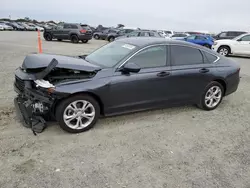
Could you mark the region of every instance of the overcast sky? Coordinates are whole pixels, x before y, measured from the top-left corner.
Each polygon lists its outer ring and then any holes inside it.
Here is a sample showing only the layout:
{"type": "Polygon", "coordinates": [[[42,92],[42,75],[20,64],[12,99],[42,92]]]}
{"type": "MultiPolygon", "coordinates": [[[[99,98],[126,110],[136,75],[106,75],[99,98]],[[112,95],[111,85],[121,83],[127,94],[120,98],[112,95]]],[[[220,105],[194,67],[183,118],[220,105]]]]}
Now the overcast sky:
{"type": "Polygon", "coordinates": [[[243,30],[250,31],[250,0],[166,0],[89,0],[18,0],[1,0],[0,7],[0,17],[9,17],[10,14],[12,18],[27,17],[39,20],[52,20],[70,22],[77,22],[86,23],[90,25],[96,26],[101,23],[104,26],[115,26],[119,23],[132,27],[137,27],[153,29],[163,29],[179,31],[188,31],[193,30],[206,31],[237,30],[243,30]]]}

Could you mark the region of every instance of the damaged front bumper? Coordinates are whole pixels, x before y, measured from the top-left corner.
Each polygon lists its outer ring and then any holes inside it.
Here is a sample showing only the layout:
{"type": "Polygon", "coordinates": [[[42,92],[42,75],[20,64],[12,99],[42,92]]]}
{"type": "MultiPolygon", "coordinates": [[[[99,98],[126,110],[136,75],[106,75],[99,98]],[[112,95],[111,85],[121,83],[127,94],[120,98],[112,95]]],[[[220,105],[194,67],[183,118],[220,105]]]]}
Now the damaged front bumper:
{"type": "Polygon", "coordinates": [[[14,84],[15,91],[19,94],[18,95],[14,100],[14,102],[16,110],[17,115],[21,121],[21,122],[25,127],[30,128],[32,129],[33,133],[39,133],[43,131],[46,127],[46,122],[44,118],[45,117],[49,116],[54,103],[54,99],[51,97],[47,97],[42,95],[37,91],[33,91],[30,89],[24,87],[24,90],[22,91],[14,84]]]}

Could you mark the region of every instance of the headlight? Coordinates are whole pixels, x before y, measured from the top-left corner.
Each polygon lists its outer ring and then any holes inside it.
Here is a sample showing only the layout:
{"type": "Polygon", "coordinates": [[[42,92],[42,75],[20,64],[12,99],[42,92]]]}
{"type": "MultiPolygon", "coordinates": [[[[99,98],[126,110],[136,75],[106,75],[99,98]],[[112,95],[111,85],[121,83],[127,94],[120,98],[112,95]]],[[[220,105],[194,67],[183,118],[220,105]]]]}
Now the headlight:
{"type": "Polygon", "coordinates": [[[39,80],[34,80],[34,81],[38,87],[39,86],[45,88],[54,88],[55,86],[49,82],[45,80],[41,79],[39,80]]]}
{"type": "Polygon", "coordinates": [[[214,42],[213,46],[214,45],[217,45],[218,43],[219,42],[214,42]]]}

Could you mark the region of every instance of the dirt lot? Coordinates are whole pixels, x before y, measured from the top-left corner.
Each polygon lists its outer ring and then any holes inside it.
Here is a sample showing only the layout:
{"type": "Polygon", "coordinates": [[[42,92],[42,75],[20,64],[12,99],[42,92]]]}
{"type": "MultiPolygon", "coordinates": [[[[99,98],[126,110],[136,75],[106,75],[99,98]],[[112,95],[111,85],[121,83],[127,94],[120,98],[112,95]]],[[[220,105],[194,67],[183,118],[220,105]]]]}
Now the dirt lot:
{"type": "MultiPolygon", "coordinates": [[[[172,108],[161,110],[151,111],[110,118],[100,120],[95,128],[85,133],[74,135],[63,132],[54,122],[41,134],[34,136],[30,130],[25,128],[18,123],[14,114],[13,99],[15,95],[13,88],[13,72],[22,62],[26,54],[37,52],[37,34],[33,32],[0,32],[0,157],[0,187],[4,188],[45,187],[43,188],[58,187],[101,188],[105,187],[119,188],[132,187],[155,188],[189,187],[196,188],[234,188],[250,188],[250,182],[250,59],[244,58],[234,58],[241,66],[241,81],[238,91],[234,94],[225,98],[219,108],[210,112],[203,111],[192,106],[172,108]]],[[[42,41],[44,52],[69,55],[86,54],[106,42],[93,40],[86,44],[72,44],[68,42],[50,42],[42,41]]]]}

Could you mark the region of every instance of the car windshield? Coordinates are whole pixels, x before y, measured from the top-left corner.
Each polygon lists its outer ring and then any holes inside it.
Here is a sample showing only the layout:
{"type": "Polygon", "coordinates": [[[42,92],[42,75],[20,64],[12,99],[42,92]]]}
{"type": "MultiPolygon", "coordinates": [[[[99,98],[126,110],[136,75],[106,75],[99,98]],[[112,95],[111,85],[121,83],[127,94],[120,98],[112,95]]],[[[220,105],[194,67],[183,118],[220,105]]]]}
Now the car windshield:
{"type": "Polygon", "coordinates": [[[136,46],[129,44],[124,43],[119,41],[115,41],[103,46],[90,54],[85,58],[85,60],[91,63],[99,65],[103,67],[113,67],[129,54],[136,49],[136,46]]]}

